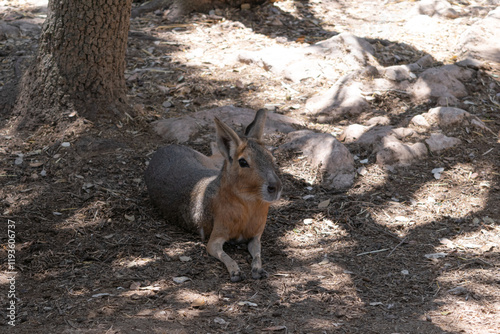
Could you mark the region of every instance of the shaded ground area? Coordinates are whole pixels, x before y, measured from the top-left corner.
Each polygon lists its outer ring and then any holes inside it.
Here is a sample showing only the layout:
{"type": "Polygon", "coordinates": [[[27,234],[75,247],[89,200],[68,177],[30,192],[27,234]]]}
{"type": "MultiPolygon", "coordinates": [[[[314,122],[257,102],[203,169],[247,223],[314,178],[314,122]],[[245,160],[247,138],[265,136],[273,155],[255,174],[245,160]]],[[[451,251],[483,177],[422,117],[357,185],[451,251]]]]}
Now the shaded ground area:
{"type": "MultiPolygon", "coordinates": [[[[298,154],[283,153],[278,156],[285,192],[281,201],[272,207],[262,242],[263,267],[270,273],[269,279],[231,284],[223,264],[208,256],[198,237],[166,224],[148,200],[142,176],[151,153],[166,142],[152,132],[152,121],[189,114],[210,107],[232,105],[257,109],[264,107],[300,120],[303,128],[338,135],[350,124],[382,113],[395,126],[406,126],[411,118],[435,106],[431,103],[416,103],[399,91],[382,92],[369,101],[372,113],[328,123],[318,123],[303,112],[305,100],[332,84],[324,78],[307,79],[297,83],[287,82],[260,67],[231,61],[234,54],[242,50],[252,51],[279,44],[290,46],[316,42],[346,31],[369,40],[376,49],[376,59],[385,66],[412,63],[429,53],[441,64],[457,61],[456,41],[467,26],[481,19],[493,7],[486,2],[471,4],[482,8],[454,20],[436,16],[428,20],[414,14],[415,2],[402,1],[345,2],[335,1],[284,1],[247,11],[238,9],[216,10],[209,15],[193,14],[176,24],[163,20],[161,11],[133,19],[129,39],[127,80],[131,103],[138,114],[124,123],[96,125],[68,114],[69,127],[62,136],[47,126],[28,136],[0,129],[1,240],[0,313],[2,331],[20,333],[382,333],[496,333],[500,325],[500,215],[499,120],[499,64],[490,62],[467,83],[470,94],[461,101],[494,132],[458,127],[453,133],[464,144],[404,167],[386,169],[374,164],[375,158],[356,144],[347,145],[362,172],[356,176],[354,185],[345,192],[327,191],[318,185],[321,175],[298,154]],[[7,326],[8,282],[7,223],[10,218],[16,224],[16,327],[7,326]],[[426,26],[407,23],[420,19],[436,29],[421,32],[426,26]],[[433,168],[445,168],[438,179],[434,176],[433,168]],[[189,279],[181,284],[173,280],[181,276],[189,279]]],[[[2,39],[2,107],[0,124],[6,125],[13,93],[5,88],[14,84],[24,63],[29,60],[36,44],[36,31],[2,39]]],[[[3,20],[43,20],[43,12],[12,1],[13,8],[4,12],[3,20]]],[[[227,250],[247,274],[252,260],[245,249],[228,245],[227,250]]],[[[285,138],[278,132],[266,137],[269,145],[276,148],[285,138]]],[[[189,146],[209,154],[209,143],[194,139],[189,146]]]]}

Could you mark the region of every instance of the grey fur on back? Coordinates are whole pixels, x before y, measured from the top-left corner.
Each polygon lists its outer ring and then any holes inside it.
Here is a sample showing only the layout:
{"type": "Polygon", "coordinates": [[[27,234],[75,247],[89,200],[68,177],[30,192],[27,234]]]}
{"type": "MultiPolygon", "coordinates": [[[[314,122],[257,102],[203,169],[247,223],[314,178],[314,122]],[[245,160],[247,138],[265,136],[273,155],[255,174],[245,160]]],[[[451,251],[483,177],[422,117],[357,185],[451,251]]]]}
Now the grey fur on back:
{"type": "Polygon", "coordinates": [[[210,215],[211,210],[206,206],[210,204],[210,199],[214,196],[219,181],[218,176],[220,172],[212,166],[213,162],[206,156],[188,147],[177,145],[170,145],[161,148],[154,154],[145,173],[145,180],[151,200],[159,209],[166,219],[170,222],[194,232],[200,232],[204,238],[202,229],[207,223],[211,223],[212,219],[210,215]]]}

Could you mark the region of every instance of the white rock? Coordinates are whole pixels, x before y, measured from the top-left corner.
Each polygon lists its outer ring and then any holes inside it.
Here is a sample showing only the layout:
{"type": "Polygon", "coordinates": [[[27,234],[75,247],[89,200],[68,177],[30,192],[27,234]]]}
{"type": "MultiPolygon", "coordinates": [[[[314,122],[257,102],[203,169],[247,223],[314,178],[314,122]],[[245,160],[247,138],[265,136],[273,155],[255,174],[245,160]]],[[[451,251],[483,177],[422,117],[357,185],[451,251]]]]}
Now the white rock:
{"type": "Polygon", "coordinates": [[[183,276],[180,277],[175,277],[174,276],[173,281],[176,283],[180,284],[185,282],[191,280],[190,278],[183,276]]]}
{"type": "Polygon", "coordinates": [[[215,317],[213,321],[218,324],[223,325],[225,325],[227,322],[223,319],[219,317],[215,317]]]}
{"type": "Polygon", "coordinates": [[[428,259],[437,259],[446,257],[448,255],[445,253],[435,253],[431,254],[425,254],[425,257],[428,259]]]}
{"type": "Polygon", "coordinates": [[[416,115],[411,119],[410,124],[414,126],[421,127],[427,129],[431,127],[431,126],[424,116],[422,115],[416,115]]]}
{"type": "Polygon", "coordinates": [[[435,179],[440,179],[441,175],[441,174],[444,170],[444,168],[434,168],[431,172],[433,175],[435,179]]]}

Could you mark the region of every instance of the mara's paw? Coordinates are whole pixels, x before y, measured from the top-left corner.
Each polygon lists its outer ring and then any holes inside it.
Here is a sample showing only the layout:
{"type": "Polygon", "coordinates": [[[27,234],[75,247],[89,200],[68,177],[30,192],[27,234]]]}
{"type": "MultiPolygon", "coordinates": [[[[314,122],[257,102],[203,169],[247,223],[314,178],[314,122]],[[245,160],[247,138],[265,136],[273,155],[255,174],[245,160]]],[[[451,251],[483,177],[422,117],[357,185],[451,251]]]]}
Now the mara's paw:
{"type": "Polygon", "coordinates": [[[260,268],[253,268],[251,274],[253,279],[263,279],[268,277],[269,275],[264,269],[260,268]]]}
{"type": "Polygon", "coordinates": [[[240,271],[236,272],[231,272],[230,275],[231,282],[237,282],[241,281],[245,279],[245,275],[240,271]]]}

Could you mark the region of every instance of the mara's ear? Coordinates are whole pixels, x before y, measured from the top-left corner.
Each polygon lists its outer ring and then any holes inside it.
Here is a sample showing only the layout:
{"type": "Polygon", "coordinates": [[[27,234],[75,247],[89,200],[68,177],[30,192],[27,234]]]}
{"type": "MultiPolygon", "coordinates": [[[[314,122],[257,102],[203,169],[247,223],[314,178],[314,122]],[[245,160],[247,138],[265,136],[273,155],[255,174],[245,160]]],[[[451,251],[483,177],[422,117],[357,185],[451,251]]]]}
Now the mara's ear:
{"type": "Polygon", "coordinates": [[[241,145],[242,141],[235,131],[221,121],[216,117],[214,119],[216,127],[216,133],[217,145],[220,152],[228,162],[232,162],[233,158],[232,158],[237,148],[241,145]]]}
{"type": "Polygon", "coordinates": [[[267,112],[266,109],[261,109],[259,110],[258,110],[254,119],[247,127],[245,131],[245,136],[258,140],[260,140],[262,137],[266,120],[267,116],[267,112]]]}

